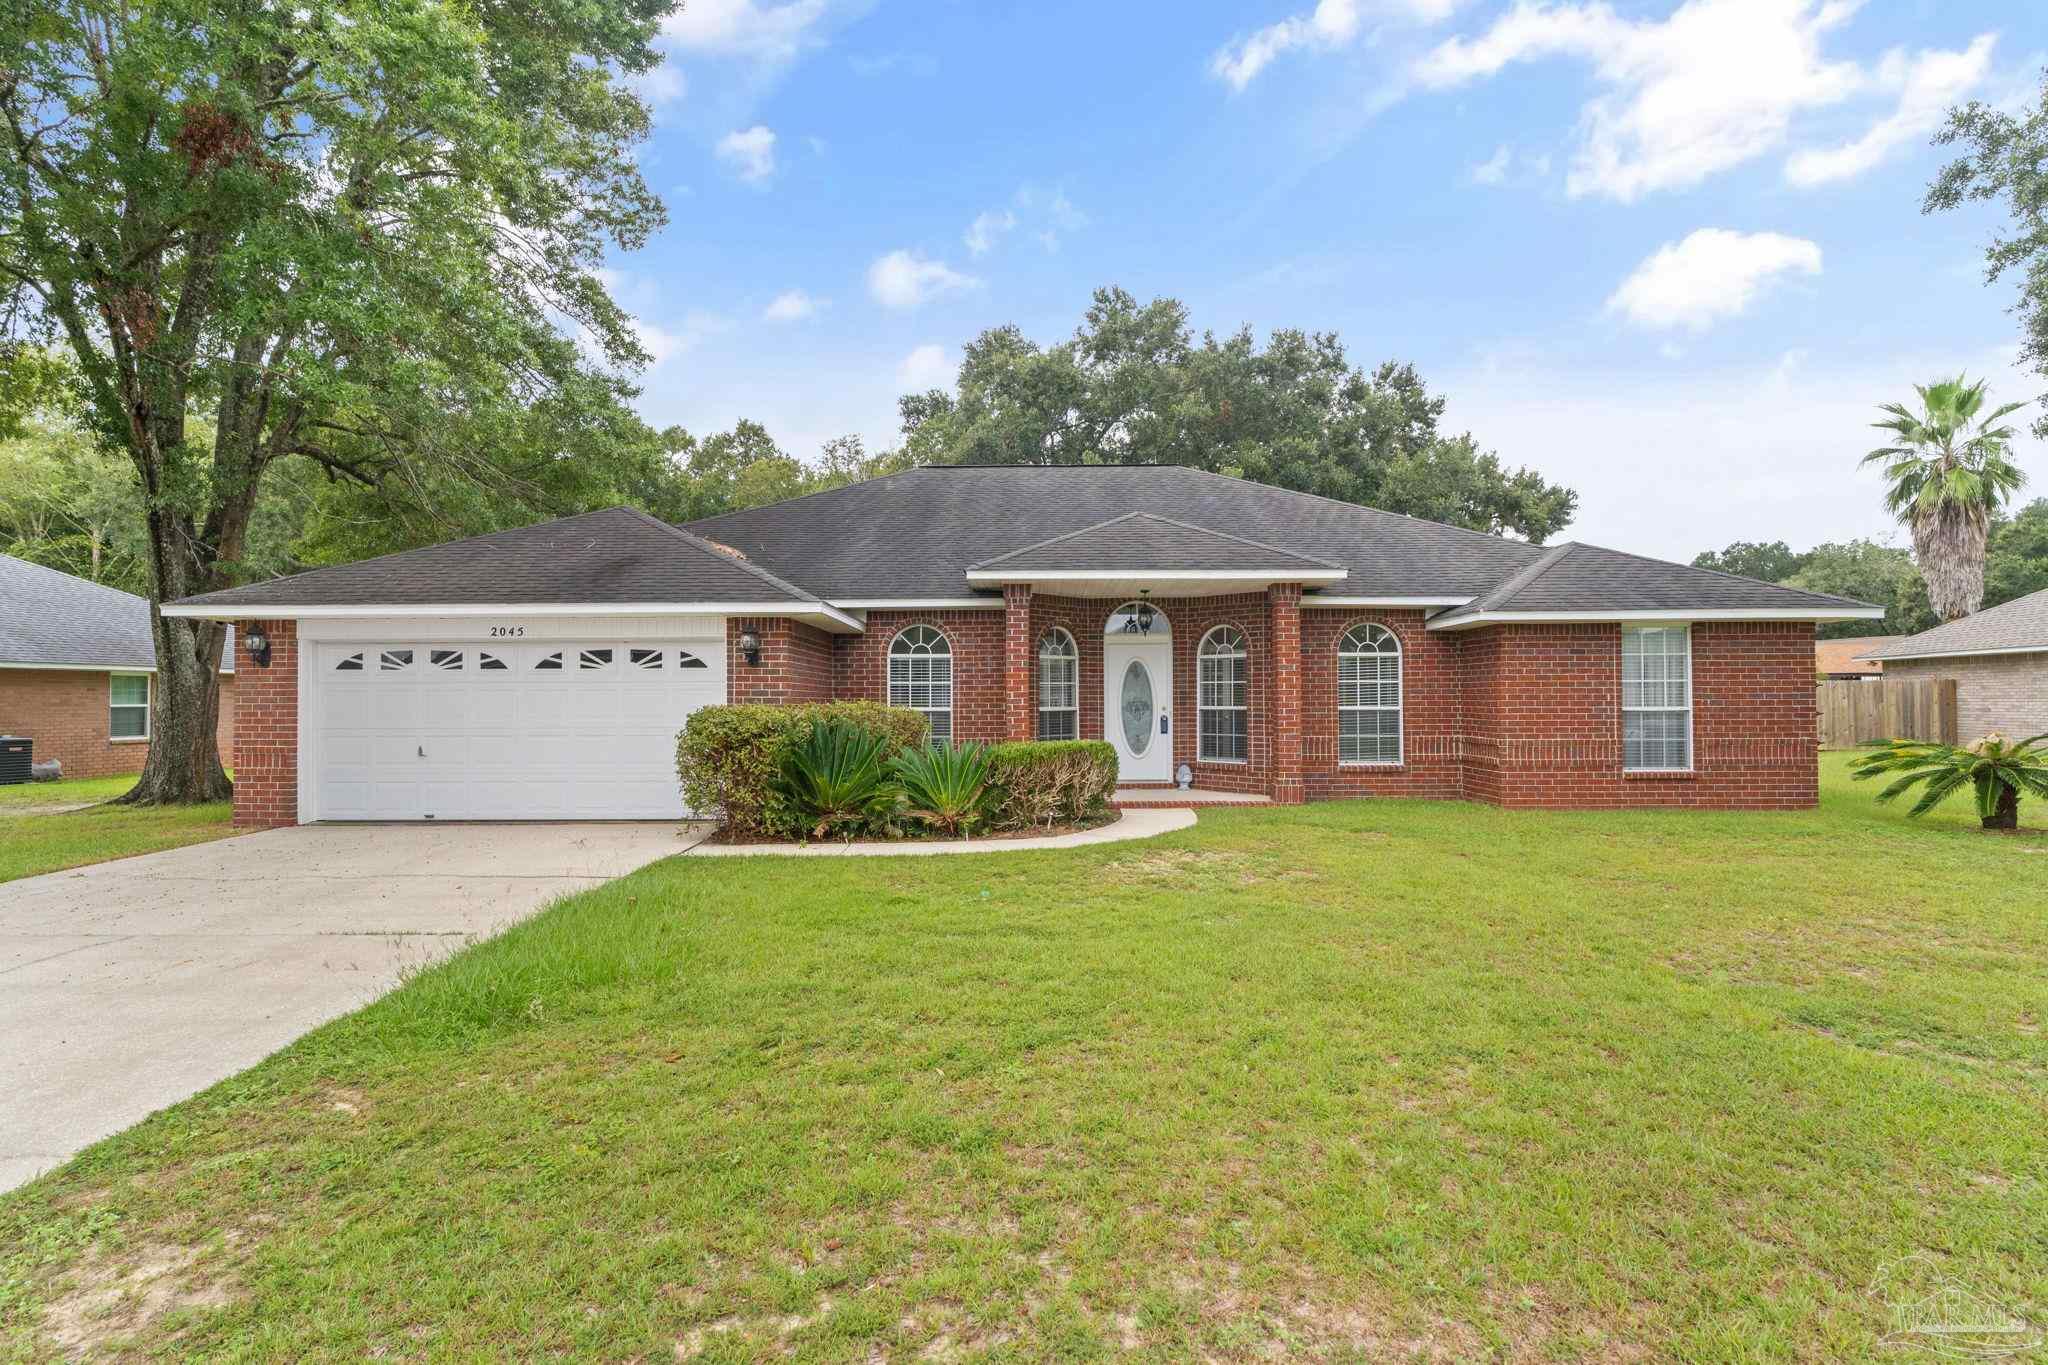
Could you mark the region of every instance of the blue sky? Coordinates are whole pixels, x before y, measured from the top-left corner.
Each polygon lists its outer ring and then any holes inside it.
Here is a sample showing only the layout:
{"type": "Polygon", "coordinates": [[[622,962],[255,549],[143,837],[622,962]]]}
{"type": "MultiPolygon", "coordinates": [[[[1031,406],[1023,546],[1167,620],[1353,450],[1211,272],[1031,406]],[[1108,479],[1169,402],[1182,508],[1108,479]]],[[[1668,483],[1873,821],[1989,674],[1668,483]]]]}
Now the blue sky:
{"type": "MultiPolygon", "coordinates": [[[[1183,299],[1198,328],[1335,329],[1358,365],[1410,359],[1449,401],[1452,427],[1581,490],[1581,514],[1566,536],[1675,559],[1740,538],[1809,543],[1861,534],[1904,543],[1879,507],[1875,476],[1855,470],[1875,404],[1962,368],[2016,399],[2048,387],[2013,369],[2012,287],[1982,283],[1982,247],[2001,217],[1989,209],[1924,218],[1918,202],[1942,154],[1927,138],[1943,107],[1971,97],[2013,106],[2031,98],[2048,55],[2048,5],[1930,0],[1691,0],[1685,5],[1366,0],[1169,4],[872,0],[692,0],[663,38],[671,60],[647,85],[657,129],[641,160],[673,221],[645,250],[614,260],[614,286],[657,354],[640,407],[650,420],[707,434],[752,416],[801,458],[844,432],[893,445],[897,394],[950,382],[964,342],[1006,321],[1047,343],[1070,334],[1096,285],[1183,299]]],[[[2048,455],[2027,439],[2019,459],[2048,495],[2048,455]]]]}

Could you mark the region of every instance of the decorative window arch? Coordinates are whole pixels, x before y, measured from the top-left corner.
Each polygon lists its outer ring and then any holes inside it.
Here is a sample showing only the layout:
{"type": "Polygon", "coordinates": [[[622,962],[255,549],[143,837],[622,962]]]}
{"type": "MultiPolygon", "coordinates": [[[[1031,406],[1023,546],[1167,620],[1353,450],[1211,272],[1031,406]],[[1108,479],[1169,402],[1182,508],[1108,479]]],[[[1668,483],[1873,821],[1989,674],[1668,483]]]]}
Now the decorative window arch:
{"type": "Polygon", "coordinates": [[[950,642],[937,628],[917,623],[898,633],[889,647],[887,674],[887,704],[923,711],[929,722],[933,744],[949,744],[952,737],[953,663],[950,642]]]}
{"type": "Polygon", "coordinates": [[[1248,761],[1248,663],[1245,636],[1235,628],[1227,625],[1213,628],[1202,638],[1197,651],[1198,756],[1201,761],[1239,763],[1248,761]]]}
{"type": "Polygon", "coordinates": [[[1171,626],[1166,614],[1149,601],[1134,600],[1122,604],[1105,619],[1104,631],[1105,637],[1125,639],[1171,639],[1171,626]]]}
{"type": "Polygon", "coordinates": [[[1397,765],[1402,762],[1403,731],[1402,664],[1399,642],[1390,630],[1378,624],[1360,623],[1347,630],[1338,643],[1337,697],[1339,729],[1339,763],[1353,765],[1397,765]]]}
{"type": "Polygon", "coordinates": [[[1078,738],[1079,667],[1078,648],[1072,636],[1066,630],[1055,627],[1043,632],[1038,645],[1037,738],[1041,740],[1070,740],[1078,738]]]}

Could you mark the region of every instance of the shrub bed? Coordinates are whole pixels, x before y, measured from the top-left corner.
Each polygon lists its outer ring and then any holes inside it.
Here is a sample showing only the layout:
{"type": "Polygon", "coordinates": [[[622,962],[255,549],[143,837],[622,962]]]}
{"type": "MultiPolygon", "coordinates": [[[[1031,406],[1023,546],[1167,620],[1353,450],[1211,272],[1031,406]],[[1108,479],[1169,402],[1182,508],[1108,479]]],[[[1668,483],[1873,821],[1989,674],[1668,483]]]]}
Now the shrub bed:
{"type": "Polygon", "coordinates": [[[821,723],[838,719],[881,735],[886,741],[885,758],[928,741],[928,722],[922,713],[866,700],[790,705],[763,704],[711,705],[691,714],[677,744],[677,770],[686,804],[696,811],[723,811],[729,833],[741,837],[796,837],[805,831],[776,783],[790,754],[821,723]]]}
{"type": "Polygon", "coordinates": [[[1093,822],[1107,817],[1119,769],[1113,747],[1103,740],[1009,742],[993,746],[991,785],[995,793],[995,824],[1007,829],[1093,822]]]}

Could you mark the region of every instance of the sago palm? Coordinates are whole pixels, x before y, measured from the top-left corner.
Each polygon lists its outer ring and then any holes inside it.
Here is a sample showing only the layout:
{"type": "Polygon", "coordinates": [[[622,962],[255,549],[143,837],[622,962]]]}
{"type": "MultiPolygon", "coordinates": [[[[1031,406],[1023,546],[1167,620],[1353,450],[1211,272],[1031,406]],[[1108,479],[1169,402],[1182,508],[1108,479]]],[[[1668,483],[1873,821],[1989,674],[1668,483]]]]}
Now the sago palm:
{"type": "Polygon", "coordinates": [[[1986,542],[1990,517],[2026,480],[2008,456],[2014,429],[2001,423],[2024,402],[2010,403],[1980,417],[1986,401],[1986,384],[1959,377],[1916,387],[1922,409],[1917,413],[1898,403],[1880,405],[1887,418],[1872,425],[1895,435],[1895,443],[1869,451],[1862,464],[1882,464],[1887,485],[1886,507],[1911,527],[1919,567],[1928,587],[1931,605],[1944,622],[1974,613],[1982,602],[1986,542]]]}
{"type": "Polygon", "coordinates": [[[1914,740],[1894,740],[1852,763],[1852,777],[1859,781],[1889,775],[1897,779],[1877,794],[1877,801],[1885,804],[1918,785],[1923,789],[1908,815],[1920,816],[1966,786],[1972,788],[1982,828],[2015,830],[2022,793],[2048,799],[2048,733],[2015,743],[1995,732],[1966,747],[1914,740]]]}

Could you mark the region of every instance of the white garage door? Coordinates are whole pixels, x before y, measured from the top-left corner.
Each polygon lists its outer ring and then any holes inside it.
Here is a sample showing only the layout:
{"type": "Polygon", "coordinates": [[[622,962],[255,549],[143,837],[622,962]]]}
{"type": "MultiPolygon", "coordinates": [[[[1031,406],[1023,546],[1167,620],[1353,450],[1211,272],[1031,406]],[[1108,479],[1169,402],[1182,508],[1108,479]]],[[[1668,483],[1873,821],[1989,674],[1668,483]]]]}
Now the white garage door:
{"type": "Polygon", "coordinates": [[[685,813],[674,769],[675,739],[692,710],[727,697],[723,639],[486,644],[405,641],[319,644],[312,701],[317,818],[331,820],[680,818],[685,813]]]}

